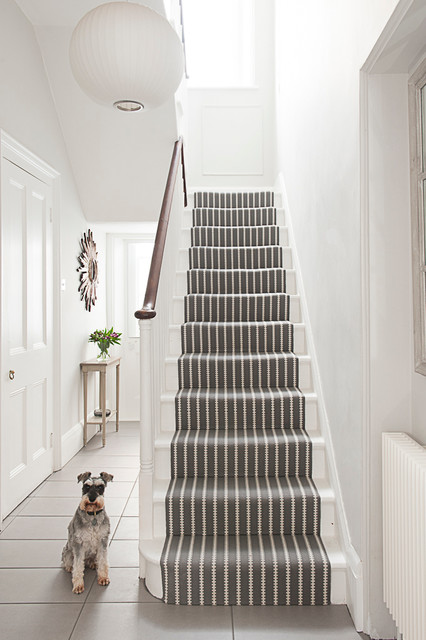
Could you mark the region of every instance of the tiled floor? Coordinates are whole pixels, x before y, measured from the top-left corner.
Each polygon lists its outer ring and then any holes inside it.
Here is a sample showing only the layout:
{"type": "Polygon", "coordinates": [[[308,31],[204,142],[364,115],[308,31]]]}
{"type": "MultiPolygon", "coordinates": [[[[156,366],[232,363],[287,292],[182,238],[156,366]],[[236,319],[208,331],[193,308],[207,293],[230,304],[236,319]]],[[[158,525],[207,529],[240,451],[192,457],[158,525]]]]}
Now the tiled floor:
{"type": "Polygon", "coordinates": [[[139,442],[137,429],[123,424],[118,433],[108,433],[106,447],[102,449],[99,434],[59,472],[55,473],[45,482],[6,519],[4,529],[0,535],[0,636],[6,640],[111,640],[122,637],[128,640],[266,640],[359,640],[346,608],[341,606],[302,608],[294,607],[178,607],[165,605],[151,596],[138,578],[138,487],[137,483],[139,442]],[[81,488],[76,479],[82,471],[91,471],[94,475],[104,470],[114,475],[114,480],[106,489],[106,508],[110,517],[112,528],[109,556],[111,585],[103,588],[97,584],[94,571],[87,570],[85,576],[85,592],[79,596],[72,593],[70,575],[60,568],[61,552],[66,539],[68,523],[78,504],[81,488]]]}

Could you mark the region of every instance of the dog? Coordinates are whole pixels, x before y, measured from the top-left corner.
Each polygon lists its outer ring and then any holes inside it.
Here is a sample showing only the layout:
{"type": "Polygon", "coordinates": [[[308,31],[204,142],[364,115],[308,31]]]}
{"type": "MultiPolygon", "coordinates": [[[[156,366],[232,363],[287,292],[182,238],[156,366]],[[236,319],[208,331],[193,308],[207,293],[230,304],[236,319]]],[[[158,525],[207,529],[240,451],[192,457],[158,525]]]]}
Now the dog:
{"type": "Polygon", "coordinates": [[[109,585],[107,552],[110,529],[110,520],[104,508],[104,491],[107,483],[113,481],[113,476],[105,472],[100,473],[99,477],[92,477],[90,472],[85,472],[77,476],[77,481],[83,483],[81,501],[73,517],[68,526],[68,540],[62,552],[62,565],[64,569],[72,574],[73,593],[78,594],[84,592],[84,571],[86,567],[97,570],[97,580],[100,585],[109,585]]]}

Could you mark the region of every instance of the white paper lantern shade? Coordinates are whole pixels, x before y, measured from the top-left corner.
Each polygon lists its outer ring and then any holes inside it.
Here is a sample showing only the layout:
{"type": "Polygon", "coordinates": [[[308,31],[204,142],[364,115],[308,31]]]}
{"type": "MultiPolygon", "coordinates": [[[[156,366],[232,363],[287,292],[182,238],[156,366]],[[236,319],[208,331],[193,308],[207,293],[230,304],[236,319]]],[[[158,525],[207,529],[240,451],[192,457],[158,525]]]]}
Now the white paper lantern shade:
{"type": "Polygon", "coordinates": [[[98,103],[114,106],[124,111],[134,111],[157,107],[173,95],[179,85],[183,71],[183,57],[182,44],[177,34],[166,18],[146,6],[127,2],[112,2],[97,7],[85,15],[76,26],[70,42],[70,62],[75,79],[86,94],[98,103]]]}

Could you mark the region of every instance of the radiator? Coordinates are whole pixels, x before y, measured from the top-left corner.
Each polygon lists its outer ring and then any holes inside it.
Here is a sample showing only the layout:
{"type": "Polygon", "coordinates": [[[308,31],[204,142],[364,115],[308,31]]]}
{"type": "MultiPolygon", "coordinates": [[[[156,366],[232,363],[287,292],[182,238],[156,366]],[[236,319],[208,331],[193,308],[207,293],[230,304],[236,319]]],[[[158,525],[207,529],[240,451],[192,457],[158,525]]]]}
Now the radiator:
{"type": "Polygon", "coordinates": [[[404,433],[384,433],[382,437],[383,465],[383,545],[384,577],[384,600],[404,640],[426,640],[426,449],[404,433]]]}

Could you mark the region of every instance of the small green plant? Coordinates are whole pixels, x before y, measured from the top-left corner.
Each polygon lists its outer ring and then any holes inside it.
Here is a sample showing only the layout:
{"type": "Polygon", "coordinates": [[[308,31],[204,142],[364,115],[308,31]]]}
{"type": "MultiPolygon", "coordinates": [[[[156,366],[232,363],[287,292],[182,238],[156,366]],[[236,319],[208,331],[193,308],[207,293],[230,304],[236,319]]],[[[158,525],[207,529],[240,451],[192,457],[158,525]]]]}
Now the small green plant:
{"type": "Polygon", "coordinates": [[[89,341],[97,344],[100,350],[100,354],[96,357],[103,359],[106,359],[109,355],[108,349],[112,346],[110,345],[120,344],[121,334],[114,331],[112,326],[111,329],[97,330],[90,334],[89,341]]]}

